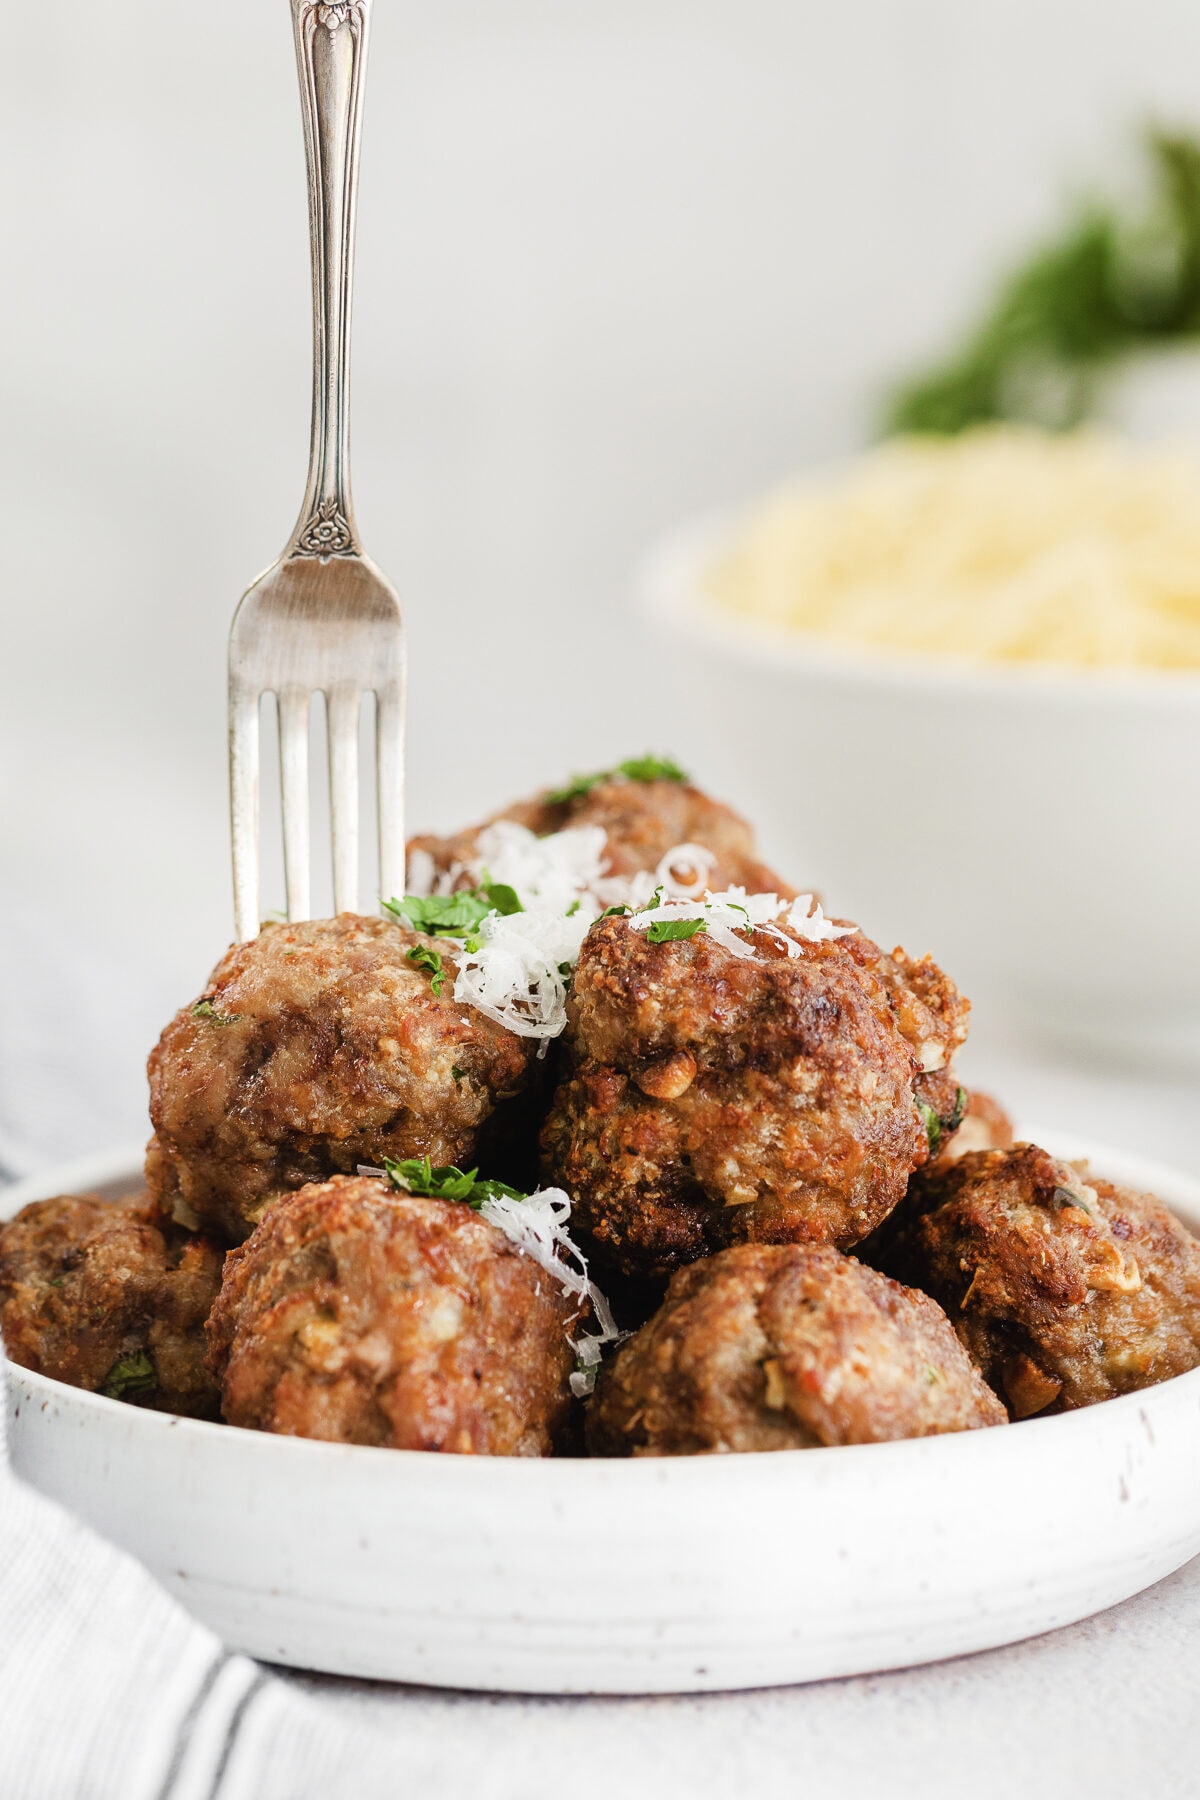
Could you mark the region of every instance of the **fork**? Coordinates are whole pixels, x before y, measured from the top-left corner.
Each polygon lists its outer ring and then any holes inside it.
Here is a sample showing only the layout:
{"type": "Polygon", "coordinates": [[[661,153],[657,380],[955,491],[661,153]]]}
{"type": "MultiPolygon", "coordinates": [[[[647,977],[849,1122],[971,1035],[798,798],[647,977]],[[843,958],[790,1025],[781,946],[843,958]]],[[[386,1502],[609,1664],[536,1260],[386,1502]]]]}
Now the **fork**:
{"type": "Polygon", "coordinates": [[[234,616],[229,645],[229,756],[235,919],[239,942],[259,930],[259,719],[262,696],[275,694],[278,720],[287,919],[310,917],[309,712],[314,693],[326,696],[334,911],[356,911],[359,856],[359,717],[364,694],[375,694],[379,884],[382,895],[404,892],[404,764],[405,646],[398,595],[361,548],[352,509],[348,457],[348,376],[355,212],[364,78],[372,0],[291,0],[305,137],[313,293],[313,387],[309,473],[300,517],[282,556],[244,593],[234,616]]]}

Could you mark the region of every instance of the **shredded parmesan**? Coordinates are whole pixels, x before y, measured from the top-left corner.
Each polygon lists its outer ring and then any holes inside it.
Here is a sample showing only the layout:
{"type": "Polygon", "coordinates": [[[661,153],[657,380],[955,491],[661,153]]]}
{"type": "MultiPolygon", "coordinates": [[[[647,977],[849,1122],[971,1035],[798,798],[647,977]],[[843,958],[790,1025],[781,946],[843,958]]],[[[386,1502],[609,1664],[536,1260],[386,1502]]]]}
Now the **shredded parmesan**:
{"type": "Polygon", "coordinates": [[[484,1201],[479,1215],[503,1231],[515,1245],[554,1278],[566,1292],[589,1304],[598,1330],[569,1339],[579,1365],[570,1378],[571,1391],[579,1398],[593,1391],[604,1348],[621,1337],[606,1297],[589,1278],[587,1260],[565,1230],[571,1211],[571,1201],[563,1189],[541,1189],[523,1199],[502,1196],[484,1201]]]}
{"type": "Polygon", "coordinates": [[[573,827],[541,838],[514,821],[499,821],[480,832],[473,857],[440,879],[446,893],[464,873],[473,883],[504,883],[515,889],[525,910],[510,915],[491,914],[482,921],[477,934],[478,948],[455,952],[459,965],[454,996],[521,1037],[540,1040],[541,1050],[566,1027],[566,987],[588,928],[609,905],[643,906],[659,888],[676,895],[699,891],[716,858],[700,845],[682,844],[668,851],[653,874],[643,871],[631,877],[603,876],[606,835],[602,827],[573,827]]]}
{"type": "Polygon", "coordinates": [[[748,894],[744,888],[734,887],[715,894],[708,892],[703,900],[662,899],[634,913],[629,920],[631,928],[646,933],[654,923],[702,922],[709,937],[736,956],[752,961],[756,954],[751,940],[755,931],[762,930],[785,948],[790,958],[803,954],[801,941],[824,942],[852,934],[857,927],[837,925],[826,918],[811,894],[798,897],[794,902],[781,900],[774,893],[748,894]]]}

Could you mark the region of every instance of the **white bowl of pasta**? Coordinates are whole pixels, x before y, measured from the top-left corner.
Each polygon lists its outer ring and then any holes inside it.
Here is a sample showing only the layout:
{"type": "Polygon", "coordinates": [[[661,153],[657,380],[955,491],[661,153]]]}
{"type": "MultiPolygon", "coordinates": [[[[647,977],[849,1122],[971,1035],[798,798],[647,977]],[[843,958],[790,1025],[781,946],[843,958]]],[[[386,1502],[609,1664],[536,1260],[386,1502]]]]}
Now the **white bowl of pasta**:
{"type": "MultiPolygon", "coordinates": [[[[961,645],[943,655],[901,626],[886,644],[869,633],[808,630],[766,608],[734,610],[714,594],[713,573],[756,520],[747,512],[703,519],[666,540],[648,559],[638,581],[642,607],[737,775],[750,783],[785,870],[822,893],[829,911],[898,933],[913,952],[935,944],[946,967],[991,1018],[1133,1058],[1200,1060],[1200,940],[1194,930],[1200,871],[1200,666],[1120,662],[1115,653],[1073,665],[1057,656],[969,654],[961,645]]],[[[1200,619],[1200,556],[1197,552],[1195,612],[1200,619]]]]}

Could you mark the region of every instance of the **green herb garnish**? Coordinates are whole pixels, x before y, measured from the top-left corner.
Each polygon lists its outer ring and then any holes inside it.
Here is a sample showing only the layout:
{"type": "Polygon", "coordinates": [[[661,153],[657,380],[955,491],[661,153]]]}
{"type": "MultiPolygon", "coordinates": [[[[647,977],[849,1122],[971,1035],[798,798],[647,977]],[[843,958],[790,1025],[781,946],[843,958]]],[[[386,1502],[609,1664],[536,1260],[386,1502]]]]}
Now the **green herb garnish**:
{"type": "Polygon", "coordinates": [[[210,1020],[220,1025],[227,1025],[237,1021],[241,1015],[221,1013],[208,999],[203,999],[194,1005],[192,1010],[194,1016],[210,1020]]]}
{"type": "Polygon", "coordinates": [[[451,1074],[453,1080],[457,1083],[461,1082],[465,1077],[466,1071],[456,1065],[452,1065],[451,1074]]]}
{"type": "Polygon", "coordinates": [[[441,955],[424,944],[412,947],[407,953],[406,959],[416,967],[431,974],[431,989],[435,997],[439,997],[447,979],[447,973],[444,969],[441,955]]]}
{"type": "Polygon", "coordinates": [[[621,904],[615,904],[607,907],[599,917],[604,918],[629,915],[633,910],[629,905],[621,904]]]}
{"type": "Polygon", "coordinates": [[[1056,1210],[1062,1210],[1068,1208],[1074,1208],[1090,1215],[1093,1210],[1074,1189],[1059,1184],[1053,1191],[1052,1202],[1056,1210]]]}
{"type": "Polygon", "coordinates": [[[924,1125],[928,1141],[929,1153],[931,1157],[936,1153],[942,1139],[943,1129],[941,1118],[935,1109],[923,1100],[917,1099],[916,1103],[924,1125]]]}
{"type": "Polygon", "coordinates": [[[689,940],[698,933],[706,930],[706,922],[702,919],[654,920],[646,930],[645,935],[649,943],[658,944],[670,941],[689,940]]]}
{"type": "Polygon", "coordinates": [[[113,1365],[101,1389],[102,1394],[113,1399],[125,1399],[150,1393],[158,1388],[158,1379],[154,1364],[149,1354],[144,1351],[139,1351],[120,1359],[113,1365]]]}
{"type": "Polygon", "coordinates": [[[514,888],[504,883],[489,883],[479,888],[468,889],[444,896],[423,896],[409,895],[384,901],[383,909],[399,922],[427,935],[461,937],[470,951],[479,949],[478,927],[491,912],[507,917],[525,910],[514,888]]]}
{"type": "Polygon", "coordinates": [[[960,1084],[956,1090],[955,1106],[951,1118],[946,1122],[945,1129],[948,1132],[956,1131],[963,1121],[969,1104],[969,1094],[967,1089],[960,1084]]]}
{"type": "Polygon", "coordinates": [[[576,775],[562,788],[546,792],[544,802],[551,806],[562,806],[584,797],[600,784],[619,778],[644,783],[662,780],[685,783],[691,778],[673,759],[647,756],[628,759],[615,766],[586,775],[576,775]]]}
{"type": "Polygon", "coordinates": [[[480,1177],[477,1169],[465,1172],[453,1165],[432,1166],[429,1156],[400,1160],[383,1158],[383,1166],[392,1185],[399,1190],[420,1197],[431,1197],[468,1204],[473,1210],[478,1210],[486,1200],[504,1197],[520,1200],[528,1198],[526,1194],[494,1178],[480,1177]]]}
{"type": "Polygon", "coordinates": [[[884,421],[886,431],[953,433],[989,420],[1020,419],[1052,430],[1072,426],[1089,414],[1103,375],[1121,359],[1146,346],[1200,335],[1200,142],[1183,134],[1152,130],[1146,142],[1152,180],[1147,201],[1135,211],[1100,199],[1078,209],[1057,239],[1034,251],[1005,278],[989,309],[955,354],[902,387],[892,398],[884,421]]]}

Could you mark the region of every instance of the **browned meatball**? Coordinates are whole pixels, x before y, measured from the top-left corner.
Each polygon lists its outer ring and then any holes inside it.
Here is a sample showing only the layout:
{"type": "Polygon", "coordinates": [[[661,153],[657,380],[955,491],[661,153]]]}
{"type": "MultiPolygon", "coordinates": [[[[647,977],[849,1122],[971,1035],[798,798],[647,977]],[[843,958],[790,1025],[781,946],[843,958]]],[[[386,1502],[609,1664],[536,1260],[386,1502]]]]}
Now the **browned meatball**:
{"type": "Polygon", "coordinates": [[[224,1417],[233,1425],[331,1441],[430,1451],[529,1456],[546,1455],[568,1416],[574,1352],[567,1338],[578,1311],[553,1279],[466,1205],[402,1195],[370,1177],[337,1177],[286,1196],[269,1210],[253,1236],[227,1258],[224,1284],[208,1324],[210,1366],[222,1386],[224,1417]]]}
{"type": "Polygon", "coordinates": [[[735,1241],[826,1242],[846,1248],[865,1236],[902,1198],[910,1174],[928,1159],[931,1133],[952,1125],[960,1100],[949,1059],[965,1034],[967,1004],[932,963],[887,956],[863,934],[803,946],[796,958],[761,930],[753,935],[756,958],[742,960],[706,934],[655,944],[620,916],[599,920],[586,937],[568,1003],[570,1072],[558,1090],[541,1139],[546,1170],[575,1200],[574,1219],[602,1263],[628,1277],[655,1276],[735,1241]]]}
{"type": "Polygon", "coordinates": [[[732,809],[689,784],[668,780],[641,781],[616,778],[600,782],[585,793],[555,804],[546,794],[511,806],[479,825],[447,838],[420,836],[412,839],[409,848],[429,853],[439,874],[474,856],[479,832],[498,820],[511,820],[542,836],[571,827],[600,826],[608,833],[603,872],[609,876],[630,876],[643,870],[653,872],[666,852],[685,843],[699,844],[714,853],[717,862],[703,878],[714,891],[737,885],[751,892],[774,892],[791,897],[796,891],[758,859],[752,827],[732,809]]]}
{"type": "Polygon", "coordinates": [[[890,1272],[927,1290],[944,1305],[964,1345],[1017,1418],[1080,1407],[1155,1383],[1200,1364],[1200,1244],[1156,1198],[1115,1187],[1029,1143],[1003,1150],[977,1151],[917,1181],[883,1259],[890,1272]]]}
{"type": "Polygon", "coordinates": [[[208,1240],[181,1231],[146,1204],[107,1202],[96,1196],[65,1196],[30,1204],[0,1230],[0,1327],[9,1356],[21,1365],[64,1382],[160,1410],[216,1418],[218,1394],[204,1367],[203,1324],[221,1283],[222,1252],[208,1240]]]}
{"type": "Polygon", "coordinates": [[[586,1420],[589,1450],[596,1455],[667,1455],[791,1449],[882,1441],[952,1432],[1006,1422],[1005,1410],[968,1360],[943,1312],[932,1301],[826,1246],[741,1245],[674,1274],[660,1312],[625,1345],[600,1380],[586,1420]]]}
{"type": "Polygon", "coordinates": [[[466,1163],[495,1104],[521,1089],[537,1047],[453,999],[456,966],[448,940],[431,941],[386,920],[343,914],[334,919],[265,926],[256,940],[233,947],[214,971],[200,1001],[179,1011],[149,1059],[150,1111],[155,1133],[147,1154],[147,1183],[169,1210],[180,1201],[234,1242],[242,1239],[274,1196],[334,1172],[352,1172],[359,1164],[428,1154],[435,1164],[466,1163]],[[441,957],[445,983],[408,958],[414,948],[441,957]]]}

